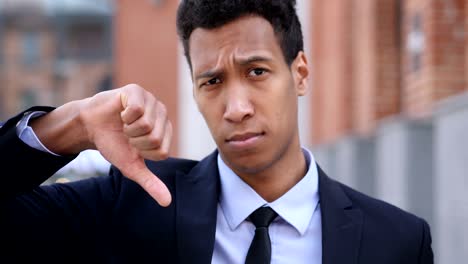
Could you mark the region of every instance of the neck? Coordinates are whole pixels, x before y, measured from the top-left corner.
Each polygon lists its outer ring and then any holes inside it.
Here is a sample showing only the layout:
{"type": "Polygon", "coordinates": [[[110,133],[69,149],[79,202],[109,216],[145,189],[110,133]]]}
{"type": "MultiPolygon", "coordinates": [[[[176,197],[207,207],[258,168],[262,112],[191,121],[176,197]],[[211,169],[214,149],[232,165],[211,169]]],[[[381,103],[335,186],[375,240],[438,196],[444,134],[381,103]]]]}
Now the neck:
{"type": "Polygon", "coordinates": [[[282,155],[276,162],[273,162],[271,166],[253,174],[237,174],[248,184],[264,199],[268,202],[272,202],[274,201],[283,195],[298,183],[305,175],[307,171],[306,161],[298,141],[297,143],[290,147],[290,150],[286,151],[282,155]]]}

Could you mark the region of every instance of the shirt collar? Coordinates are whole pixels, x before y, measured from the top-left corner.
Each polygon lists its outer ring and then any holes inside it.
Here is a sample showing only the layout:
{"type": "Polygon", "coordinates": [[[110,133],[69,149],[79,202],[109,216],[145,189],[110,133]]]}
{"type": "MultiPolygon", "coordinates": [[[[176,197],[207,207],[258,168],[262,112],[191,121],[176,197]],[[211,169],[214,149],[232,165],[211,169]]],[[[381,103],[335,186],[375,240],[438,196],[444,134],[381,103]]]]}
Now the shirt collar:
{"type": "Polygon", "coordinates": [[[309,223],[317,207],[319,201],[318,186],[318,173],[314,157],[308,149],[302,148],[306,161],[308,167],[306,175],[292,188],[282,196],[269,204],[229,168],[224,162],[219,153],[217,158],[218,162],[218,168],[220,176],[221,188],[220,198],[219,202],[231,230],[235,230],[252,212],[263,205],[267,205],[277,212],[280,217],[290,224],[302,235],[304,235],[309,225],[309,223]]]}

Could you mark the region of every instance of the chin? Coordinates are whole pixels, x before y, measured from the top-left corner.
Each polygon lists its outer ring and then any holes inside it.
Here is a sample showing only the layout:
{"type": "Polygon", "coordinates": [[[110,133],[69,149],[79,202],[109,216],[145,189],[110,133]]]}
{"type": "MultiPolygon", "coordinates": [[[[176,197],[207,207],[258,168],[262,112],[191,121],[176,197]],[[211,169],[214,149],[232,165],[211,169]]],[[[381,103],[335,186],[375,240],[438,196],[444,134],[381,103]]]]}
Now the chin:
{"type": "Polygon", "coordinates": [[[228,164],[231,169],[238,174],[247,174],[252,175],[260,173],[265,170],[271,166],[271,162],[266,162],[256,161],[251,158],[249,160],[244,162],[242,161],[237,160],[233,162],[229,162],[228,164]]]}

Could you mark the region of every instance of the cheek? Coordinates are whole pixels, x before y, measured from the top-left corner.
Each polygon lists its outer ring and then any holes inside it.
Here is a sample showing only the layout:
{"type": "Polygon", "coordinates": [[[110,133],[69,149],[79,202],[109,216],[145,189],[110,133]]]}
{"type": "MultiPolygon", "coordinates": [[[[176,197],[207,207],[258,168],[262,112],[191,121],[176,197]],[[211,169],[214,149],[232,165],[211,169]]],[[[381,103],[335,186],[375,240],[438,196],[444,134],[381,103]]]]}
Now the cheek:
{"type": "Polygon", "coordinates": [[[279,100],[276,101],[275,109],[273,109],[274,116],[275,120],[275,124],[278,130],[284,132],[288,130],[294,129],[296,125],[297,115],[297,98],[295,94],[291,92],[282,94],[279,100]]]}

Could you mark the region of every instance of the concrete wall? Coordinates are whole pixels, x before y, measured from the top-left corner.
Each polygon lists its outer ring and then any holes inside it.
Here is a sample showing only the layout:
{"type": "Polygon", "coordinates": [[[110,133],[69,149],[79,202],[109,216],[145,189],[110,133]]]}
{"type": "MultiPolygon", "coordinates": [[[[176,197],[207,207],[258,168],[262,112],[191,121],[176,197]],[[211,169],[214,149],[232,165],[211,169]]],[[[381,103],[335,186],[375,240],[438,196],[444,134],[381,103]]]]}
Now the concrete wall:
{"type": "Polygon", "coordinates": [[[376,191],[377,197],[389,202],[414,213],[432,223],[432,209],[433,155],[432,144],[433,140],[432,131],[432,126],[430,122],[418,120],[409,120],[402,118],[395,118],[383,122],[378,130],[376,146],[377,146],[376,153],[377,158],[376,191]]]}
{"type": "Polygon", "coordinates": [[[436,226],[434,234],[435,246],[437,250],[436,258],[438,263],[465,263],[468,258],[468,93],[462,96],[456,97],[443,102],[437,107],[436,117],[434,122],[435,130],[435,138],[434,142],[435,146],[435,193],[434,191],[435,222],[436,226]]]}
{"type": "Polygon", "coordinates": [[[468,258],[468,92],[442,101],[435,106],[433,117],[425,119],[410,119],[406,117],[396,117],[384,120],[379,125],[374,136],[365,138],[350,136],[341,139],[332,144],[317,146],[311,148],[318,163],[330,176],[358,190],[398,206],[428,221],[432,232],[435,263],[465,263],[468,258]]]}

